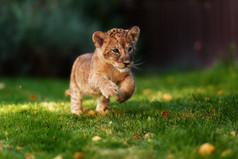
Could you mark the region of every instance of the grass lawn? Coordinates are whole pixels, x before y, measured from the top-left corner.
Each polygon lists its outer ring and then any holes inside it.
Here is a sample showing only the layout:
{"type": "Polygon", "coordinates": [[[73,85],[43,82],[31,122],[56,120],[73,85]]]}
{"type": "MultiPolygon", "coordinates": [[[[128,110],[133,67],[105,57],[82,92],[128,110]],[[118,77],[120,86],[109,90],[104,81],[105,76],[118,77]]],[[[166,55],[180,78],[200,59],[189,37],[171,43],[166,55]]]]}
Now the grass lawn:
{"type": "MultiPolygon", "coordinates": [[[[158,158],[179,159],[187,158],[191,159],[210,158],[228,158],[233,159],[238,158],[238,69],[215,69],[203,71],[179,72],[173,72],[157,74],[147,74],[135,77],[136,83],[136,90],[132,98],[128,101],[118,105],[113,98],[107,115],[102,115],[98,114],[94,115],[86,113],[79,116],[70,113],[70,104],[69,97],[64,97],[64,92],[68,87],[68,80],[41,78],[0,78],[0,159],[8,158],[10,159],[17,158],[36,158],[49,159],[58,156],[58,159],[73,158],[76,152],[76,158],[83,154],[85,159],[102,158],[109,158],[118,159],[125,158],[142,159],[147,158],[151,159],[158,158]],[[215,151],[210,155],[202,156],[199,152],[199,147],[204,143],[209,143],[215,146],[215,151]],[[94,141],[91,139],[96,136],[100,136],[100,140],[94,141]]],[[[95,110],[97,99],[90,97],[86,97],[84,101],[84,107],[89,107],[95,110]]]]}

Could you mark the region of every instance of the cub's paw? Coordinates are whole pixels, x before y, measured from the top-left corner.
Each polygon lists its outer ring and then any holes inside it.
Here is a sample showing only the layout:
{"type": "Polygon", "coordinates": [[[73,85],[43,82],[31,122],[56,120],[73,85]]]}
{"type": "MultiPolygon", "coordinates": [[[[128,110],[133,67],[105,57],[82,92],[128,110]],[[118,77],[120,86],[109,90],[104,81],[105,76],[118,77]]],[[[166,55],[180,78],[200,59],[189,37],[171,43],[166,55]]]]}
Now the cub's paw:
{"type": "Polygon", "coordinates": [[[116,84],[110,81],[111,82],[105,85],[100,88],[101,92],[103,95],[104,96],[107,98],[112,97],[110,96],[115,96],[117,94],[118,90],[118,88],[116,84]]]}
{"type": "Polygon", "coordinates": [[[108,113],[108,108],[101,110],[96,110],[99,114],[104,115],[108,113]]]}
{"type": "Polygon", "coordinates": [[[115,99],[116,99],[117,103],[121,103],[125,101],[127,99],[125,99],[119,94],[118,94],[115,99]]]}
{"type": "Polygon", "coordinates": [[[126,101],[127,100],[131,97],[131,95],[124,92],[121,92],[119,89],[117,96],[116,94],[116,98],[115,98],[117,102],[117,103],[121,103],[126,101]]]}
{"type": "Polygon", "coordinates": [[[82,114],[83,112],[83,110],[81,110],[75,111],[71,110],[71,113],[78,115],[82,114]]]}

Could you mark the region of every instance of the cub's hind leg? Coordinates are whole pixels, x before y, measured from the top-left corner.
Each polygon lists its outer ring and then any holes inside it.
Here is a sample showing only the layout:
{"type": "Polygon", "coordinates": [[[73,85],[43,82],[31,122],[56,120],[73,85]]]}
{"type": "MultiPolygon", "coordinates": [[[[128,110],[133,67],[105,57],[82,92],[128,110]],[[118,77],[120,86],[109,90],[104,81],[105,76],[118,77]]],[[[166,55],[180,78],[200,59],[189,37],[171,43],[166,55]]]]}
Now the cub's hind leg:
{"type": "Polygon", "coordinates": [[[71,104],[71,112],[77,114],[81,114],[83,112],[82,103],[83,98],[83,94],[78,88],[75,84],[70,84],[70,88],[71,104]]]}
{"type": "Polygon", "coordinates": [[[96,112],[97,111],[101,113],[107,113],[108,111],[108,107],[110,100],[109,98],[105,98],[103,95],[98,98],[98,103],[96,108],[96,112]]]}

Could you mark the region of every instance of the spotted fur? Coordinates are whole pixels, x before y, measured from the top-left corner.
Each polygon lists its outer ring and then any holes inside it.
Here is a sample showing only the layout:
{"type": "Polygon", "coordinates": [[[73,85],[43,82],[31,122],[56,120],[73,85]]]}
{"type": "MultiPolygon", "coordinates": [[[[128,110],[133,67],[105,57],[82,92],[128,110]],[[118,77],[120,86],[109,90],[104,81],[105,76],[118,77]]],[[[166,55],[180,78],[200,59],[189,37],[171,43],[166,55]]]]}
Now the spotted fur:
{"type": "Polygon", "coordinates": [[[83,54],[77,58],[73,65],[71,73],[70,82],[71,108],[71,113],[81,114],[85,110],[82,108],[83,96],[86,94],[92,95],[98,98],[98,102],[96,110],[103,113],[107,112],[110,99],[111,96],[116,96],[116,101],[120,103],[125,101],[131,97],[133,93],[135,88],[134,84],[134,80],[131,72],[131,68],[133,64],[133,57],[135,49],[135,45],[138,39],[140,31],[139,27],[135,26],[129,30],[119,29],[112,29],[105,33],[98,31],[94,33],[92,38],[94,43],[96,47],[94,53],[83,54]]]}

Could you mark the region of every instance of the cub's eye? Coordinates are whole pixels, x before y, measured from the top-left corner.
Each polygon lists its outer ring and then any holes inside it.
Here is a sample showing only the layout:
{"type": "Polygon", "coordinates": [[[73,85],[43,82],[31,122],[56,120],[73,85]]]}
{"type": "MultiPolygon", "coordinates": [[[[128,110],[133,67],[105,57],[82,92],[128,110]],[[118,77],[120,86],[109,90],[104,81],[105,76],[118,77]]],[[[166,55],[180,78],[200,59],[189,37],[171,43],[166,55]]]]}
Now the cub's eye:
{"type": "Polygon", "coordinates": [[[116,49],[111,50],[115,53],[119,53],[119,51],[120,50],[116,49]]]}
{"type": "Polygon", "coordinates": [[[129,47],[128,50],[128,52],[131,52],[132,51],[132,47],[129,47]]]}

